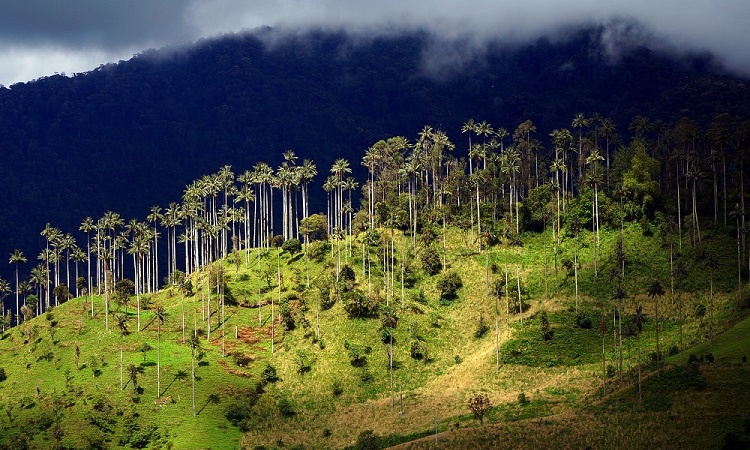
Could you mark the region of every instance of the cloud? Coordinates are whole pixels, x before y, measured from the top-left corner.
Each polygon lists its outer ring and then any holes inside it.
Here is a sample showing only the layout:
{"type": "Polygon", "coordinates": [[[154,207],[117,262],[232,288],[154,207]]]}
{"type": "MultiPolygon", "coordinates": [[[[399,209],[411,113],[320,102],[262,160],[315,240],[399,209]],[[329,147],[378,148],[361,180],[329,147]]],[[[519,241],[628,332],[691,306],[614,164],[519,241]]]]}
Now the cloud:
{"type": "Polygon", "coordinates": [[[557,38],[573,27],[596,24],[605,26],[604,48],[614,56],[623,45],[638,43],[655,44],[678,51],[710,51],[730,69],[750,77],[750,54],[744,47],[750,39],[750,2],[743,0],[588,0],[544,0],[529,2],[502,0],[367,0],[131,0],[126,2],[93,0],[34,0],[5,0],[0,22],[0,83],[5,84],[60,72],[85,71],[105,63],[127,58],[141,50],[265,26],[288,32],[300,32],[310,28],[348,31],[352,33],[387,35],[416,29],[429,31],[436,41],[458,43],[442,62],[426,57],[428,62],[449,67],[462,64],[462,50],[479,53],[489,40],[517,44],[543,36],[557,38]]]}

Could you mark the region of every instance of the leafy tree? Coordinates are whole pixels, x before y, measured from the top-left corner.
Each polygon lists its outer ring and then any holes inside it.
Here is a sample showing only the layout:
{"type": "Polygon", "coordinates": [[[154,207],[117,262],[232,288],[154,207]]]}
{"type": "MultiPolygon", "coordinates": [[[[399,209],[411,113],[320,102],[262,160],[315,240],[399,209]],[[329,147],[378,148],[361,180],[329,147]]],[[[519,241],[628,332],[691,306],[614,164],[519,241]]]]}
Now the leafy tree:
{"type": "Polygon", "coordinates": [[[438,252],[431,247],[426,247],[422,252],[420,257],[422,265],[422,267],[428,275],[433,276],[437,274],[441,271],[442,267],[442,263],[439,256],[438,252]]]}
{"type": "Polygon", "coordinates": [[[60,284],[53,289],[53,294],[58,305],[67,302],[73,296],[69,291],[68,287],[64,284],[60,284]]]}
{"type": "Polygon", "coordinates": [[[456,293],[463,285],[461,278],[454,270],[446,274],[445,274],[438,279],[436,286],[440,293],[440,299],[452,299],[456,297],[456,293]]]}
{"type": "Polygon", "coordinates": [[[372,317],[377,311],[379,306],[377,300],[358,289],[355,289],[344,293],[342,300],[345,310],[350,318],[363,318],[372,317]]]}
{"type": "Polygon", "coordinates": [[[474,395],[469,399],[468,404],[469,409],[473,414],[476,419],[480,420],[480,423],[483,423],[483,419],[487,413],[489,413],[492,408],[492,404],[487,394],[483,393],[479,393],[474,395]]]}
{"type": "Polygon", "coordinates": [[[302,250],[302,246],[299,240],[295,238],[292,238],[285,241],[282,245],[282,250],[290,254],[290,255],[294,255],[302,250]]]}
{"type": "Polygon", "coordinates": [[[322,240],[324,241],[328,239],[327,220],[326,215],[317,214],[313,214],[301,220],[300,225],[300,232],[307,240],[314,241],[322,240]]]}

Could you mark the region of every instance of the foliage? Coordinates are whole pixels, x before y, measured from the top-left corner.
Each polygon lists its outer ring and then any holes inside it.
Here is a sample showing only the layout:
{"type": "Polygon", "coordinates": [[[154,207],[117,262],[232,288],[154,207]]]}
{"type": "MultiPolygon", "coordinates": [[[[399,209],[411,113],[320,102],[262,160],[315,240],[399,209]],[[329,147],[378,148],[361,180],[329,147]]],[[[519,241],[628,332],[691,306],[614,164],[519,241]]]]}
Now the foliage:
{"type": "Polygon", "coordinates": [[[483,337],[489,330],[489,326],[484,318],[484,314],[480,314],[478,322],[477,327],[474,333],[474,337],[478,339],[483,337]]]}
{"type": "Polygon", "coordinates": [[[268,383],[274,383],[279,380],[276,368],[270,364],[266,364],[266,365],[261,373],[261,378],[263,382],[268,383]]]}
{"type": "Polygon", "coordinates": [[[442,264],[441,259],[439,255],[436,250],[431,247],[427,247],[422,250],[420,257],[423,270],[429,275],[433,276],[439,273],[442,269],[442,264]]]}
{"type": "Polygon", "coordinates": [[[294,255],[302,250],[302,244],[297,238],[292,238],[285,241],[282,245],[282,250],[290,254],[290,255],[294,255]]]}
{"type": "Polygon", "coordinates": [[[440,293],[441,299],[453,299],[456,297],[456,293],[463,285],[462,279],[458,273],[454,271],[451,271],[441,276],[438,280],[436,286],[440,293]]]}
{"type": "Polygon", "coordinates": [[[482,423],[485,416],[492,408],[491,402],[487,394],[483,393],[479,393],[470,397],[468,403],[469,410],[473,413],[474,417],[482,423]]]}
{"type": "Polygon", "coordinates": [[[345,293],[342,297],[343,306],[349,318],[365,318],[374,317],[377,313],[379,307],[379,303],[376,298],[369,296],[359,289],[355,289],[345,293]]]}
{"type": "Polygon", "coordinates": [[[322,240],[320,241],[315,241],[309,244],[307,247],[306,253],[310,260],[317,262],[323,261],[324,257],[330,252],[331,248],[331,244],[326,240],[322,240]]]}
{"type": "Polygon", "coordinates": [[[379,435],[375,434],[373,430],[366,430],[361,432],[358,436],[355,444],[354,449],[359,450],[376,450],[380,448],[380,440],[379,435]]]}
{"type": "Polygon", "coordinates": [[[58,304],[62,304],[66,302],[73,297],[68,288],[65,284],[60,284],[53,289],[53,294],[58,304]]]}
{"type": "Polygon", "coordinates": [[[307,236],[310,241],[325,241],[328,239],[327,224],[327,219],[325,215],[319,214],[313,214],[301,220],[299,230],[303,236],[307,236]]]}

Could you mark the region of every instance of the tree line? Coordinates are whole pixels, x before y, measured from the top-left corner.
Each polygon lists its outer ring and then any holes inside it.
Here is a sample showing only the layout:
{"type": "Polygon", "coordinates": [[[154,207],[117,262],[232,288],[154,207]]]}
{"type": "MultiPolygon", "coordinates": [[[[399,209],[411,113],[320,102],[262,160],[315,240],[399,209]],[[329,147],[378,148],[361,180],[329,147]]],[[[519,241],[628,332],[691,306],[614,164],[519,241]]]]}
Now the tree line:
{"type": "MultiPolygon", "coordinates": [[[[638,115],[630,121],[628,138],[607,118],[596,114],[575,114],[568,127],[555,128],[548,136],[539,136],[532,120],[522,121],[512,132],[484,121],[467,120],[460,129],[465,142],[453,143],[444,131],[425,125],[412,141],[401,135],[379,141],[366,149],[359,163],[368,173],[361,183],[352,178],[352,162],[342,158],[334,160],[322,185],[326,198],[326,211],[310,215],[310,189],[319,173],[316,164],[288,149],[277,169],[262,161],[237,175],[229,165],[193,181],[184,189],[181,201],[151,208],[144,220],[126,220],[115,211],[107,211],[100,218],[84,217],[78,230],[66,233],[48,223],[40,233],[46,243],[24,278],[20,269],[31,260],[18,248],[8,258],[16,273],[13,283],[0,279],[2,297],[14,294],[15,302],[2,316],[3,328],[16,325],[74,296],[109,293],[119,281],[132,276],[134,294],[153,293],[176,273],[188,275],[235,251],[270,247],[275,240],[334,239],[352,245],[345,237],[374,229],[398,229],[409,235],[415,248],[418,234],[449,226],[463,228],[480,252],[484,245],[502,238],[517,242],[521,233],[552,229],[555,246],[566,229],[589,227],[597,237],[600,226],[620,227],[624,221],[657,222],[676,231],[681,249],[684,232],[692,245],[701,245],[701,223],[737,227],[739,285],[750,269],[746,240],[744,174],[750,152],[750,121],[740,121],[727,114],[718,115],[704,127],[687,117],[670,124],[638,115]],[[362,205],[356,210],[353,203],[359,197],[362,205]],[[74,234],[84,235],[79,244],[74,234]]],[[[250,252],[245,253],[245,264],[249,264],[250,252]]]]}

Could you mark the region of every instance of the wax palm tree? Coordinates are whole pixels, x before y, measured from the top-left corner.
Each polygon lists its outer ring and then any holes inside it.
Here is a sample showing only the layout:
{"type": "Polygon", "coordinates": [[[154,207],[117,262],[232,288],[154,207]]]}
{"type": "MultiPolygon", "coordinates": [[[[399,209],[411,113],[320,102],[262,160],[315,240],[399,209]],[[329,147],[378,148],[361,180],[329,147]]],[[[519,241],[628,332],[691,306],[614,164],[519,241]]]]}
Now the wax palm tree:
{"type": "Polygon", "coordinates": [[[680,345],[681,363],[682,361],[682,355],[684,351],[683,330],[683,313],[682,290],[682,282],[688,273],[687,264],[683,258],[679,258],[674,266],[674,277],[677,281],[678,289],[678,298],[679,322],[680,345]]]}
{"type": "Polygon", "coordinates": [[[658,307],[659,299],[665,294],[665,290],[659,282],[659,281],[654,280],[648,289],[647,293],[648,295],[654,303],[655,314],[656,336],[656,353],[657,373],[658,373],[661,357],[659,335],[659,326],[658,307]]]}
{"type": "Polygon", "coordinates": [[[120,338],[120,378],[121,390],[124,389],[123,366],[123,341],[124,337],[129,333],[127,327],[127,319],[125,315],[121,314],[117,314],[115,318],[116,322],[117,329],[119,330],[120,338]]]}
{"type": "Polygon", "coordinates": [[[338,189],[337,198],[335,206],[336,216],[335,226],[341,229],[344,229],[342,213],[343,207],[343,190],[344,186],[343,182],[345,174],[349,174],[352,170],[348,161],[342,158],[340,158],[335,160],[330,170],[332,174],[336,177],[336,184],[338,189]]]}
{"type": "Polygon", "coordinates": [[[192,396],[192,405],[194,417],[197,413],[196,411],[195,390],[195,383],[196,379],[195,368],[195,364],[196,358],[199,358],[201,354],[200,340],[194,332],[189,339],[188,342],[191,348],[191,362],[192,396]]]}
{"type": "Polygon", "coordinates": [[[709,308],[709,340],[713,341],[713,328],[714,300],[714,288],[713,284],[714,278],[714,273],[716,269],[720,266],[718,258],[713,252],[706,254],[705,267],[709,270],[710,278],[710,285],[709,308]]]}
{"type": "Polygon", "coordinates": [[[79,274],[79,263],[87,261],[87,255],[80,247],[76,246],[73,250],[71,257],[74,262],[75,266],[76,291],[76,297],[80,296],[79,288],[78,284],[79,274]]]}
{"type": "Polygon", "coordinates": [[[18,325],[18,317],[20,316],[19,287],[19,272],[18,265],[22,263],[26,263],[27,259],[23,253],[20,249],[15,249],[10,255],[9,264],[15,264],[16,297],[16,325],[18,325]]]}
{"type": "Polygon", "coordinates": [[[165,309],[162,305],[158,305],[155,312],[155,316],[157,324],[157,398],[161,396],[160,383],[160,348],[161,326],[167,318],[167,314],[165,309]]]}
{"type": "Polygon", "coordinates": [[[599,129],[600,134],[605,137],[605,149],[606,171],[606,176],[607,188],[609,188],[610,180],[610,145],[612,141],[616,135],[616,128],[614,123],[611,119],[607,118],[603,118],[601,121],[601,126],[599,129]]]}
{"type": "Polygon", "coordinates": [[[164,217],[162,213],[162,208],[156,205],[151,207],[150,212],[147,217],[147,221],[153,224],[153,267],[153,274],[152,281],[149,285],[149,290],[154,291],[158,290],[159,269],[158,248],[158,239],[159,235],[157,227],[159,222],[163,221],[164,217]]]}
{"type": "MultiPolygon", "coordinates": [[[[86,233],[87,253],[87,277],[88,295],[91,296],[91,239],[90,232],[96,230],[96,226],[91,216],[87,216],[80,225],[79,230],[86,233]]],[[[91,303],[92,309],[91,313],[93,318],[93,302],[91,303]]]]}

